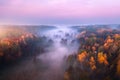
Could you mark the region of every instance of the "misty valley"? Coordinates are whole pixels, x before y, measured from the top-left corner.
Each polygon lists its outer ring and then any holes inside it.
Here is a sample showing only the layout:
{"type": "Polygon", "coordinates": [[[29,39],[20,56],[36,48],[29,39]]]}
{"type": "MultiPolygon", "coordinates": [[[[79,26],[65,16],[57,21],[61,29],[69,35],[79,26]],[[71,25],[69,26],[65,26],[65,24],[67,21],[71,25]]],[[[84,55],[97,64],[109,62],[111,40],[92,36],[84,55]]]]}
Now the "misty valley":
{"type": "Polygon", "coordinates": [[[54,26],[42,25],[37,26],[35,25],[1,25],[0,28],[0,80],[120,80],[120,25],[91,25],[71,26],[62,26],[58,25],[54,26]]]}

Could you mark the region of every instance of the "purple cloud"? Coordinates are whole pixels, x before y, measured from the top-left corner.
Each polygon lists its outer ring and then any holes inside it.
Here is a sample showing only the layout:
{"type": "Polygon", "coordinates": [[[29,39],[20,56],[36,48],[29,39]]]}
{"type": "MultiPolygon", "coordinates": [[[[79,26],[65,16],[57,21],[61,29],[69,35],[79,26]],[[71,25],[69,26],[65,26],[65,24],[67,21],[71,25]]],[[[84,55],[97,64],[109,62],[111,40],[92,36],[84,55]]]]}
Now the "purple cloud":
{"type": "Polygon", "coordinates": [[[92,20],[92,22],[99,21],[101,20],[101,18],[105,21],[104,19],[108,20],[109,19],[113,19],[113,22],[119,19],[120,19],[120,4],[119,6],[120,1],[118,0],[84,0],[0,0],[0,20],[2,23],[4,19],[5,22],[6,18],[8,22],[9,20],[14,22],[15,21],[21,22],[22,20],[20,19],[25,19],[22,21],[26,20],[27,23],[32,23],[32,22],[29,22],[29,19],[34,20],[33,22],[35,22],[41,21],[38,23],[42,23],[43,21],[47,22],[46,21],[51,23],[52,20],[52,24],[53,23],[57,21],[62,21],[60,22],[66,21],[66,23],[69,23],[69,21],[72,21],[73,18],[75,23],[75,21],[79,23],[77,20],[84,21],[85,23],[88,22],[89,24],[89,19],[96,19],[94,20],[96,21],[92,20]],[[63,18],[63,21],[62,20],[63,18]],[[72,20],[69,20],[70,19],[72,20]],[[28,22],[27,21],[28,19],[28,22]]]}

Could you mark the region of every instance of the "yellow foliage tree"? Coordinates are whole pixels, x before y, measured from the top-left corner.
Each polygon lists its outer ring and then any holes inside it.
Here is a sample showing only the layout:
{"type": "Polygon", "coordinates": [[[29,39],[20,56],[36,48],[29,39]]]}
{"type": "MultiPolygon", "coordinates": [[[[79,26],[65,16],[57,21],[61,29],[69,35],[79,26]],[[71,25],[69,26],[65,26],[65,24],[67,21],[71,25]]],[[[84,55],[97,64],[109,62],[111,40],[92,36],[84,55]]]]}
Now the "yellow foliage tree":
{"type": "Polygon", "coordinates": [[[83,53],[78,54],[78,61],[80,62],[84,62],[84,61],[87,56],[87,52],[85,51],[81,52],[83,53]]]}
{"type": "Polygon", "coordinates": [[[89,64],[90,64],[90,68],[93,70],[97,69],[96,68],[96,64],[95,66],[96,63],[94,58],[93,55],[90,59],[89,64]]]}
{"type": "Polygon", "coordinates": [[[103,52],[99,52],[98,55],[98,61],[101,65],[102,64],[108,65],[107,56],[106,54],[103,54],[103,52]]]}

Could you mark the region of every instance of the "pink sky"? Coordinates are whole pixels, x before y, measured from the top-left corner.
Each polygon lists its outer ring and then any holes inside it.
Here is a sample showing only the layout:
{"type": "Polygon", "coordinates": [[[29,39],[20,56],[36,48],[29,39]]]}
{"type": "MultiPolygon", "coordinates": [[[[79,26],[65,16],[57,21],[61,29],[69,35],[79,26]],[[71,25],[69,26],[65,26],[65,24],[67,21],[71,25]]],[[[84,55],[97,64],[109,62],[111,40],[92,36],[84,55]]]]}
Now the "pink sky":
{"type": "Polygon", "coordinates": [[[120,19],[120,0],[0,0],[0,23],[23,23],[30,24],[43,24],[41,23],[48,24],[69,24],[73,23],[72,24],[76,23],[81,24],[87,24],[104,23],[119,23],[120,19]]]}

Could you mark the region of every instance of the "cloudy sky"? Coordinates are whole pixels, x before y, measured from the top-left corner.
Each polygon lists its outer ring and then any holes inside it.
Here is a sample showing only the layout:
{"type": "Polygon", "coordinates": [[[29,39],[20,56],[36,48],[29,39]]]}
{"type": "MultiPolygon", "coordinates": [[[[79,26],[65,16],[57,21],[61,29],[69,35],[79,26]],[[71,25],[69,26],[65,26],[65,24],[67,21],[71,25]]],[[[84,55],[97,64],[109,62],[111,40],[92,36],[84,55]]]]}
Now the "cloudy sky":
{"type": "Polygon", "coordinates": [[[107,24],[107,23],[111,24],[120,23],[120,0],[0,0],[0,23],[2,24],[6,23],[19,24],[100,24],[107,24]]]}

